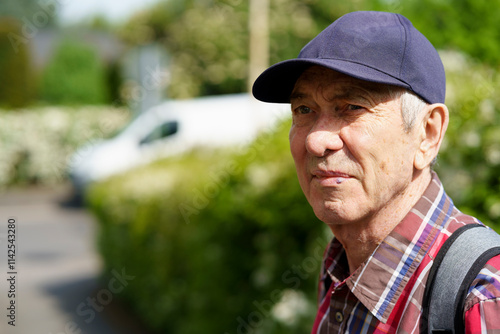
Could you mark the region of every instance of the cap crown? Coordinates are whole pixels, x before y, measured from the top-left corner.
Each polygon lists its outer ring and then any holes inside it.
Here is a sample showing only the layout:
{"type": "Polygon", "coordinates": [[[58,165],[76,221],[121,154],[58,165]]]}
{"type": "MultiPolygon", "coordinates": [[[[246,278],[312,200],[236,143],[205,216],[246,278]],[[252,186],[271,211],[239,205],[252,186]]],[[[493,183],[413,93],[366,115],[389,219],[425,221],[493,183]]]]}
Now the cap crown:
{"type": "Polygon", "coordinates": [[[393,13],[369,11],[347,13],[334,22],[306,45],[299,54],[298,58],[276,64],[263,73],[257,80],[254,86],[254,94],[258,99],[260,94],[268,102],[273,96],[273,88],[276,93],[276,98],[273,102],[281,102],[284,95],[290,88],[303,70],[310,65],[320,65],[363,80],[391,84],[404,87],[414,92],[429,103],[444,102],[446,85],[445,72],[440,58],[436,50],[428,40],[402,15],[393,13]],[[280,81],[280,77],[293,83],[280,81]]]}
{"type": "MultiPolygon", "coordinates": [[[[412,90],[430,103],[439,102],[444,102],[445,94],[445,74],[441,60],[437,52],[430,42],[403,16],[398,14],[381,12],[354,12],[342,16],[323,31],[303,48],[297,58],[309,58],[340,60],[361,65],[381,72],[401,81],[402,85],[412,90]]],[[[364,79],[362,69],[347,74],[364,79]]]]}

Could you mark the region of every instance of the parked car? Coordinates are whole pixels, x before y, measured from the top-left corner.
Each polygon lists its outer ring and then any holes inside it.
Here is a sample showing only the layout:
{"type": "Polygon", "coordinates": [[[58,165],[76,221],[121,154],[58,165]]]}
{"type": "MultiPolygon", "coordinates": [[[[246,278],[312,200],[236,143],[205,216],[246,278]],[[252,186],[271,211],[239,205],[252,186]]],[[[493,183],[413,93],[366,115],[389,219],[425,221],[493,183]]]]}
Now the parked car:
{"type": "Polygon", "coordinates": [[[261,130],[270,128],[278,121],[290,114],[289,106],[281,104],[268,104],[257,101],[250,94],[235,94],[231,95],[198,98],[187,100],[169,100],[141,114],[112,139],[87,144],[76,151],[71,158],[68,172],[76,192],[81,194],[90,183],[103,179],[157,159],[179,154],[197,147],[219,147],[242,144],[251,142],[261,130]]]}

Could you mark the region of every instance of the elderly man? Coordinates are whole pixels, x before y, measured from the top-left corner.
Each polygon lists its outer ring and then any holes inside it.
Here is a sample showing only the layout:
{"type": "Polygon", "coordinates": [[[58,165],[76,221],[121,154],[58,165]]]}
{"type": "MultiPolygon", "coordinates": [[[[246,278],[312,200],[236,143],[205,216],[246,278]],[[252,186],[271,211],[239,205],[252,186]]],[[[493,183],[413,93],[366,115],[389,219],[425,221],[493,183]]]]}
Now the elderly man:
{"type": "MultiPolygon", "coordinates": [[[[257,99],[267,102],[291,103],[292,123],[289,140],[301,188],[317,216],[329,226],[334,236],[326,251],[320,281],[319,308],[312,333],[425,333],[422,317],[422,303],[429,270],[438,251],[451,234],[463,225],[479,223],[475,218],[465,215],[456,209],[432,168],[448,124],[449,114],[445,103],[445,74],[439,55],[429,41],[404,17],[398,14],[378,12],[353,12],[341,17],[305,46],[297,58],[275,64],[261,74],[254,84],[253,93],[257,99]]],[[[500,332],[500,256],[489,260],[470,287],[465,303],[465,329],[467,333],[500,332]]]]}

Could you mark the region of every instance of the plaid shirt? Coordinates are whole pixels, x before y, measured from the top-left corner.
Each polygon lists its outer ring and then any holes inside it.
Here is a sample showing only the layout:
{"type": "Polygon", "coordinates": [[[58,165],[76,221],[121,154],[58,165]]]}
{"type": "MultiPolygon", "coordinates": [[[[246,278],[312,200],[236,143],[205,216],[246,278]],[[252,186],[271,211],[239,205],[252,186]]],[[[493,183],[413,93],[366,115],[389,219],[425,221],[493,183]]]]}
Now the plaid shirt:
{"type": "MultiPolygon", "coordinates": [[[[421,306],[426,283],[433,260],[444,242],[455,230],[465,224],[478,223],[477,219],[462,213],[455,208],[451,200],[446,194],[437,175],[433,172],[433,179],[421,198],[399,225],[390,233],[363,265],[350,276],[345,252],[341,244],[334,238],[326,250],[319,285],[319,308],[311,334],[342,333],[420,333],[421,306]]],[[[500,256],[496,256],[488,262],[471,285],[465,304],[465,317],[466,333],[500,333],[500,256]]]]}

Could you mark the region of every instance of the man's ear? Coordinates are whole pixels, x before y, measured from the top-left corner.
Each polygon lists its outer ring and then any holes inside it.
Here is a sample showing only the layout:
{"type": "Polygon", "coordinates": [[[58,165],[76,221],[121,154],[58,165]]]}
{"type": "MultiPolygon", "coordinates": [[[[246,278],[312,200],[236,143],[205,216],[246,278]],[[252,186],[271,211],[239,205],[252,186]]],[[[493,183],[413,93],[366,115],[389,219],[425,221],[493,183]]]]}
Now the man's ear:
{"type": "Polygon", "coordinates": [[[416,152],[414,163],[414,167],[419,170],[422,170],[431,165],[432,161],[437,155],[449,123],[449,111],[445,104],[437,103],[436,104],[428,105],[423,119],[420,125],[421,135],[419,136],[420,140],[420,144],[416,152]]]}

